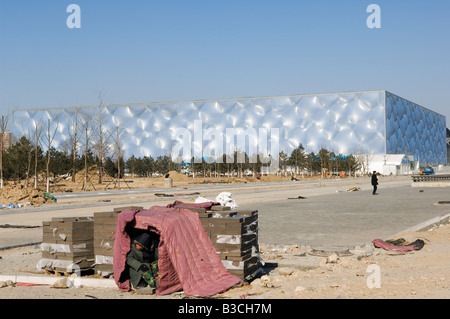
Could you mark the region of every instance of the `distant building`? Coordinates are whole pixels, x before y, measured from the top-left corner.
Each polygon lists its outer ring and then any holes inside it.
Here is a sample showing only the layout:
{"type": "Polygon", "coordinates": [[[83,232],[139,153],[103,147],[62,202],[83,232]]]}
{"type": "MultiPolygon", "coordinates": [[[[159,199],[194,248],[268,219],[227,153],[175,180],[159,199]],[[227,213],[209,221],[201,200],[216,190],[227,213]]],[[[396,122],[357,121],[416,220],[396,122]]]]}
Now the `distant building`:
{"type": "MultiPolygon", "coordinates": [[[[234,138],[230,140],[226,134],[226,129],[236,129],[246,139],[246,143],[255,144],[261,149],[269,149],[269,145],[277,143],[278,150],[290,155],[292,151],[301,144],[307,152],[318,152],[322,147],[337,154],[347,155],[352,154],[406,154],[421,164],[442,165],[447,164],[447,151],[446,120],[445,116],[386,91],[370,91],[228,99],[118,105],[77,107],[19,110],[13,111],[12,128],[13,135],[18,137],[29,134],[35,130],[36,125],[45,128],[49,120],[58,128],[53,147],[58,148],[68,141],[71,136],[70,130],[77,112],[80,121],[89,122],[93,131],[96,121],[102,113],[102,127],[113,135],[120,131],[120,142],[125,158],[151,156],[155,158],[159,156],[170,155],[175,145],[179,145],[180,141],[176,135],[179,128],[188,131],[190,136],[186,141],[194,150],[193,155],[205,156],[205,152],[211,147],[218,151],[219,155],[228,153],[230,144],[235,143],[234,138]],[[278,140],[263,141],[250,134],[262,129],[277,130],[278,140]],[[199,134],[195,131],[196,125],[201,128],[200,141],[196,140],[199,134]],[[220,137],[213,139],[211,132],[220,137]]],[[[268,154],[275,158],[279,154],[268,154]]]]}
{"type": "Polygon", "coordinates": [[[369,174],[375,171],[383,175],[401,175],[418,174],[419,170],[419,164],[418,159],[413,156],[406,154],[366,154],[364,159],[362,162],[361,160],[362,166],[360,169],[360,174],[369,174]]]}
{"type": "Polygon", "coordinates": [[[446,133],[446,137],[447,153],[447,165],[450,165],[450,131],[447,127],[446,133]]]}

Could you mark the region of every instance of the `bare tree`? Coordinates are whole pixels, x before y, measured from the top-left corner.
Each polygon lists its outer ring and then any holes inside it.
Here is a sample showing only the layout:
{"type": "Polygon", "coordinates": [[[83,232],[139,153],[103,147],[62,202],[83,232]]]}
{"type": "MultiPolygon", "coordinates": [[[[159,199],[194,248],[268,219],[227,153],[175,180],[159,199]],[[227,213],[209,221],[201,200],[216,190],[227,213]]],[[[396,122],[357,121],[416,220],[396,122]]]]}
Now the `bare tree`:
{"type": "Polygon", "coordinates": [[[283,151],[281,151],[278,156],[282,171],[282,175],[286,176],[288,174],[286,173],[287,163],[288,155],[283,151]]]}
{"type": "MultiPolygon", "coordinates": [[[[354,152],[354,156],[356,160],[357,165],[360,169],[361,176],[362,175],[370,174],[369,173],[369,165],[371,161],[372,161],[374,156],[371,154],[367,154],[362,151],[362,150],[358,150],[354,152]]],[[[356,169],[355,171],[355,176],[356,174],[356,169]]]]}
{"type": "Polygon", "coordinates": [[[117,157],[118,177],[118,187],[120,190],[120,179],[121,175],[120,164],[120,155],[121,151],[120,142],[119,133],[119,129],[117,126],[116,131],[116,141],[117,153],[117,157]]]}
{"type": "Polygon", "coordinates": [[[88,154],[89,148],[91,144],[91,133],[92,135],[91,127],[91,123],[87,118],[86,120],[83,124],[84,138],[84,174],[83,185],[82,190],[87,189],[88,181],[90,182],[90,179],[88,175],[89,170],[88,163],[88,154]]]}
{"type": "MultiPolygon", "coordinates": [[[[32,159],[34,148],[35,147],[31,146],[30,147],[27,151],[27,167],[26,172],[25,189],[28,189],[29,179],[30,178],[31,166],[32,159]]],[[[27,135],[27,140],[31,143],[33,139],[32,133],[28,132],[27,135]]]]}
{"type": "Polygon", "coordinates": [[[34,135],[35,143],[34,150],[35,148],[35,158],[34,177],[34,189],[37,189],[38,187],[38,157],[39,145],[42,132],[42,130],[40,127],[39,122],[35,122],[35,131],[34,135]]]}
{"type": "Polygon", "coordinates": [[[76,182],[76,168],[77,152],[79,141],[78,135],[79,131],[79,119],[80,121],[79,115],[80,109],[75,107],[72,121],[72,125],[70,126],[68,130],[71,141],[72,163],[72,182],[76,182]]]}
{"type": "MultiPolygon", "coordinates": [[[[121,174],[122,174],[121,169],[121,159],[123,156],[123,150],[121,146],[120,140],[121,136],[121,132],[119,128],[117,125],[114,139],[113,134],[109,133],[112,138],[114,142],[115,146],[117,161],[117,174],[116,179],[117,183],[115,183],[120,190],[120,186],[121,174]]],[[[125,184],[127,185],[128,189],[129,187],[125,180],[125,184]]]]}
{"type": "Polygon", "coordinates": [[[99,181],[98,179],[99,184],[103,184],[103,155],[104,149],[103,142],[103,138],[102,117],[102,110],[101,106],[99,106],[98,117],[98,129],[99,135],[98,152],[99,168],[98,166],[99,174],[99,181]]]}
{"type": "Polygon", "coordinates": [[[0,149],[0,188],[3,189],[3,154],[5,146],[4,143],[6,136],[5,137],[7,125],[7,120],[4,119],[6,118],[2,115],[0,130],[1,130],[0,149]]]}
{"type": "Polygon", "coordinates": [[[119,127],[117,127],[116,130],[116,140],[115,138],[117,157],[117,165],[118,171],[117,175],[118,185],[117,183],[119,190],[120,188],[121,170],[121,156],[122,150],[120,142],[120,138],[119,127]]]}
{"type": "Polygon", "coordinates": [[[108,141],[111,134],[105,131],[102,120],[103,113],[105,108],[103,104],[103,100],[100,92],[98,95],[98,115],[96,120],[97,122],[97,131],[96,129],[97,137],[97,143],[94,142],[94,146],[97,150],[98,154],[98,159],[99,163],[98,167],[99,181],[98,179],[99,185],[103,183],[104,168],[103,165],[104,158],[108,151],[108,141]]]}
{"type": "Polygon", "coordinates": [[[50,185],[50,174],[49,169],[51,157],[51,145],[53,141],[56,134],[58,128],[56,123],[54,131],[52,131],[52,124],[54,124],[49,118],[48,120],[46,141],[47,151],[46,172],[46,191],[49,192],[50,185]]]}

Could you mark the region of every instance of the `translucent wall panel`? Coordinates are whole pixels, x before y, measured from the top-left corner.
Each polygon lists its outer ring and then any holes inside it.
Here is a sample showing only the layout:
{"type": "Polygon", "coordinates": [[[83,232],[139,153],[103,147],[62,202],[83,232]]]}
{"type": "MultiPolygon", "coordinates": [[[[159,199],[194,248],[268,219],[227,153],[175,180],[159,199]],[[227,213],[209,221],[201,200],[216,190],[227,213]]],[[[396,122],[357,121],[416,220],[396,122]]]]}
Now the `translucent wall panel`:
{"type": "MultiPolygon", "coordinates": [[[[100,116],[104,134],[114,137],[119,134],[121,145],[126,157],[133,155],[137,157],[169,155],[179,141],[175,133],[182,129],[189,130],[192,150],[192,155],[205,153],[206,148],[223,144],[218,149],[226,153],[227,148],[233,141],[227,140],[226,129],[235,129],[239,132],[248,133],[250,129],[265,129],[268,134],[268,145],[272,145],[271,133],[278,129],[279,137],[278,150],[290,154],[299,144],[303,145],[307,152],[317,152],[323,147],[338,154],[361,153],[384,153],[386,145],[385,136],[385,91],[369,91],[363,92],[254,98],[180,102],[176,103],[159,103],[97,107],[63,108],[14,111],[12,132],[16,137],[32,135],[36,127],[46,131],[50,119],[52,131],[56,132],[53,145],[57,148],[67,148],[76,122],[79,129],[88,128],[92,145],[98,140],[100,116]],[[214,143],[209,138],[209,132],[214,132],[219,136],[214,143]],[[198,132],[195,127],[201,128],[200,141],[198,132]]],[[[262,151],[257,148],[261,142],[261,135],[259,139],[247,138],[247,143],[256,143],[257,152],[262,151]]],[[[85,130],[79,133],[80,140],[84,139],[85,130]]],[[[114,141],[109,139],[110,148],[114,148],[114,141]]]]}
{"type": "Polygon", "coordinates": [[[387,138],[386,143],[387,153],[392,154],[399,154],[406,153],[414,155],[422,164],[446,164],[447,160],[446,139],[446,118],[439,114],[406,100],[386,91],[386,134],[387,138]]]}

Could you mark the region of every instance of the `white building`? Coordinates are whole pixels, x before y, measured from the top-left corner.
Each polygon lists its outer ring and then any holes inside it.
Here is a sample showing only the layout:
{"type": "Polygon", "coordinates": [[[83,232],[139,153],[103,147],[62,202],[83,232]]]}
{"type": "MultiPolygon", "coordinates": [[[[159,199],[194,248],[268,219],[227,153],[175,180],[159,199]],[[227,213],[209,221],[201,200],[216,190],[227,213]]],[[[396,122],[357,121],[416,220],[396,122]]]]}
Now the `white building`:
{"type": "MultiPolygon", "coordinates": [[[[236,140],[247,141],[246,150],[255,151],[250,156],[261,153],[278,158],[278,153],[269,150],[283,151],[288,155],[301,144],[307,152],[318,152],[322,147],[337,154],[382,154],[379,163],[384,163],[384,154],[411,154],[423,164],[442,165],[447,164],[446,127],[446,117],[386,91],[370,91],[230,99],[120,105],[96,106],[18,110],[13,112],[12,131],[15,137],[30,136],[37,128],[46,128],[49,122],[57,128],[53,146],[57,149],[67,143],[73,134],[72,130],[77,119],[80,128],[88,122],[90,130],[97,130],[94,124],[102,122],[102,129],[115,137],[120,135],[119,142],[125,158],[132,156],[136,157],[169,155],[182,158],[186,162],[198,157],[230,155],[236,140]],[[182,142],[177,134],[180,130],[189,133],[184,135],[182,142]],[[226,130],[233,130],[236,134],[230,138],[226,130]],[[183,154],[178,154],[181,142],[183,154]]],[[[386,162],[392,158],[392,164],[384,164],[390,173],[400,165],[396,156],[387,155],[386,162]]],[[[111,141],[111,149],[116,146],[111,141]]],[[[376,170],[383,170],[377,165],[376,170]]]]}
{"type": "Polygon", "coordinates": [[[363,174],[367,174],[371,173],[375,171],[383,175],[402,175],[417,174],[419,171],[419,167],[420,163],[418,158],[413,158],[415,157],[410,155],[404,154],[366,154],[360,157],[362,166],[360,173],[363,174]]]}

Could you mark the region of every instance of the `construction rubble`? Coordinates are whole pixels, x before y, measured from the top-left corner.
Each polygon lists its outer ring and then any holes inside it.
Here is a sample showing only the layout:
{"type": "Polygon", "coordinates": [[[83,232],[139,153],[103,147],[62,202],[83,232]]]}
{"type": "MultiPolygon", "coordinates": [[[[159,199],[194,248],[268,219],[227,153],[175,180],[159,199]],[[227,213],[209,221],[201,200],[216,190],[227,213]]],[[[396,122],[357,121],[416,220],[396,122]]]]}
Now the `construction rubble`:
{"type": "MultiPolygon", "coordinates": [[[[199,223],[204,229],[206,241],[198,241],[196,245],[206,245],[205,251],[209,251],[207,245],[211,244],[214,250],[214,256],[206,255],[201,260],[217,256],[221,263],[219,268],[223,268],[225,272],[234,278],[230,287],[240,282],[252,280],[257,274],[261,264],[258,241],[258,212],[254,210],[242,210],[221,205],[217,202],[193,203],[185,203],[176,201],[166,208],[155,206],[147,210],[137,206],[121,207],[115,208],[111,211],[94,213],[92,217],[56,218],[43,222],[43,231],[42,242],[40,246],[42,257],[37,264],[37,268],[51,274],[84,276],[85,275],[106,278],[115,278],[115,258],[119,259],[118,251],[124,251],[123,247],[114,249],[118,244],[117,239],[122,246],[123,232],[118,224],[121,220],[122,215],[131,213],[136,216],[126,222],[127,225],[135,225],[138,218],[151,217],[162,212],[167,213],[174,218],[184,218],[182,214],[194,213],[199,223]]],[[[183,226],[191,236],[196,237],[196,231],[190,231],[187,223],[183,220],[183,226]]],[[[184,247],[182,251],[193,250],[188,247],[184,247]]],[[[192,238],[187,242],[195,242],[197,238],[192,238]]],[[[172,241],[177,239],[169,238],[165,242],[172,241]]],[[[181,277],[183,270],[177,270],[181,277]]],[[[117,285],[121,290],[121,283],[117,285]]],[[[158,263],[163,263],[161,258],[158,263]]],[[[218,277],[223,278],[223,273],[218,277]]],[[[171,256],[172,260],[177,257],[171,256]]]]}

